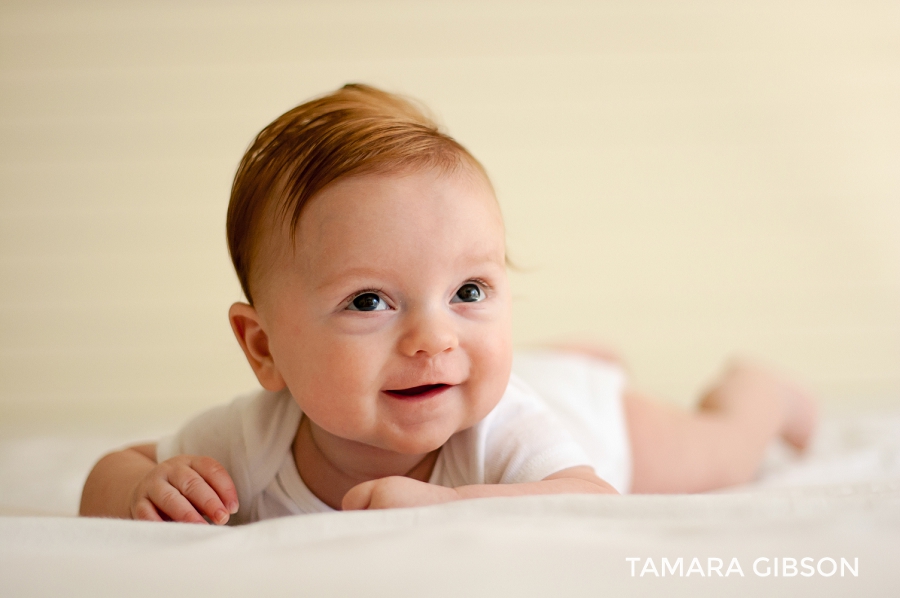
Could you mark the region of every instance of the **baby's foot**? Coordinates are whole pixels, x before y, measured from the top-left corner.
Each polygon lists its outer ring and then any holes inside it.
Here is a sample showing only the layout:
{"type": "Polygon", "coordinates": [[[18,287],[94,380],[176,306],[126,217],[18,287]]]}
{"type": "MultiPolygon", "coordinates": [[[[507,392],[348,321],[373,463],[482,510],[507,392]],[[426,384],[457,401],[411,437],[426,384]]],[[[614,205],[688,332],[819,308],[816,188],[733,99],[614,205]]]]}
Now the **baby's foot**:
{"type": "Polygon", "coordinates": [[[817,405],[812,396],[803,389],[791,383],[784,383],[785,415],[781,433],[782,438],[797,449],[802,451],[807,448],[817,425],[817,405]]]}
{"type": "Polygon", "coordinates": [[[817,417],[816,402],[808,392],[786,378],[770,369],[745,360],[736,360],[730,364],[719,381],[703,398],[699,406],[701,410],[729,412],[743,419],[757,419],[750,414],[763,415],[763,420],[767,419],[764,414],[768,413],[774,427],[773,431],[798,450],[806,449],[816,427],[817,417]]]}

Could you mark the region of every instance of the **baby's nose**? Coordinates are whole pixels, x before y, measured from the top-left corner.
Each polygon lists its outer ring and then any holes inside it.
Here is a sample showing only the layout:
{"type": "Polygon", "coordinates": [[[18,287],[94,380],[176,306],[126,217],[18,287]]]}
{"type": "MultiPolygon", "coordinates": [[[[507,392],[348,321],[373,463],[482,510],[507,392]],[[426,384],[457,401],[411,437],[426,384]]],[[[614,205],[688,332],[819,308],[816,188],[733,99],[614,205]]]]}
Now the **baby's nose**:
{"type": "Polygon", "coordinates": [[[444,313],[440,310],[423,310],[408,314],[409,320],[404,334],[400,341],[400,350],[404,355],[413,356],[423,353],[430,357],[449,350],[455,349],[459,343],[458,334],[449,314],[444,313]]]}

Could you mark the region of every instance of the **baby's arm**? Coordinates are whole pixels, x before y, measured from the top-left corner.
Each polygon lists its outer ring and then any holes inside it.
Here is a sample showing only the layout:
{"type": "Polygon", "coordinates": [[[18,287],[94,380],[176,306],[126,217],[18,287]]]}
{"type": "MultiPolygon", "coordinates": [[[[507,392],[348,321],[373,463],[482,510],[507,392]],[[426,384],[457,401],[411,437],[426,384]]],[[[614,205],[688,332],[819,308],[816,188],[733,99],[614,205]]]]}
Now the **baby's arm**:
{"type": "Polygon", "coordinates": [[[80,515],[157,521],[170,520],[184,522],[205,523],[203,515],[216,524],[224,524],[238,508],[237,494],[233,481],[225,469],[213,458],[190,455],[179,455],[158,464],[156,460],[156,444],[147,444],[132,447],[105,456],[95,466],[85,482],[80,509],[80,515]]]}
{"type": "Polygon", "coordinates": [[[469,485],[456,488],[448,488],[400,476],[394,476],[368,481],[354,487],[343,497],[342,510],[383,509],[422,506],[472,498],[550,494],[618,494],[615,489],[596,475],[591,467],[579,466],[556,472],[540,481],[527,483],[469,485]]]}

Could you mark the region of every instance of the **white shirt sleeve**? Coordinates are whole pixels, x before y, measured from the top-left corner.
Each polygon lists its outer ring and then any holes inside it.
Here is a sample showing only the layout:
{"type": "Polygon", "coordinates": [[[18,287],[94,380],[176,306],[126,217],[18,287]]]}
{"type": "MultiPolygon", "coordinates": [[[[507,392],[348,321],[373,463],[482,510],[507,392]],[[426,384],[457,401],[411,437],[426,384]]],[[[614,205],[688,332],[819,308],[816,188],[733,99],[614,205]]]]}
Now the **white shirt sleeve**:
{"type": "Polygon", "coordinates": [[[484,426],[484,483],[522,483],[538,481],[565,469],[578,466],[591,466],[590,459],[556,416],[528,386],[513,374],[506,392],[498,405],[479,426],[484,426]]]}
{"type": "Polygon", "coordinates": [[[542,401],[550,408],[589,457],[596,474],[622,493],[628,492],[631,485],[631,446],[623,402],[626,380],[625,372],[618,365],[604,362],[580,354],[546,350],[518,352],[515,356],[513,369],[539,396],[542,401]]]}
{"type": "Polygon", "coordinates": [[[157,461],[161,462],[175,456],[183,454],[206,456],[216,459],[229,473],[236,486],[240,507],[239,512],[231,519],[237,524],[249,517],[253,501],[275,476],[284,459],[285,451],[289,450],[298,427],[301,414],[299,408],[286,391],[275,393],[260,391],[239,397],[230,403],[206,411],[193,418],[175,434],[161,439],[157,445],[157,461]]]}

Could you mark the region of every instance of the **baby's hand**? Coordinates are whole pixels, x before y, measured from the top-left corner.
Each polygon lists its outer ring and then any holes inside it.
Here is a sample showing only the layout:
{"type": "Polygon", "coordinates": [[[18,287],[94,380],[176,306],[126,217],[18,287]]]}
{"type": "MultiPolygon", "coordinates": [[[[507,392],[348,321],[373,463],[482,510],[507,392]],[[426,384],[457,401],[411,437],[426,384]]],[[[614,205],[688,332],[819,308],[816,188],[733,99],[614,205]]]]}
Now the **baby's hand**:
{"type": "Polygon", "coordinates": [[[156,521],[168,520],[192,523],[205,523],[204,516],[214,523],[221,525],[227,522],[230,515],[238,511],[237,493],[230,474],[213,458],[190,455],[180,455],[160,463],[146,474],[136,486],[130,497],[130,510],[133,519],[156,521]]]}
{"type": "Polygon", "coordinates": [[[399,508],[432,505],[458,500],[460,497],[456,490],[424,482],[401,476],[391,476],[362,483],[355,486],[346,493],[342,501],[342,510],[357,510],[399,508]]]}

